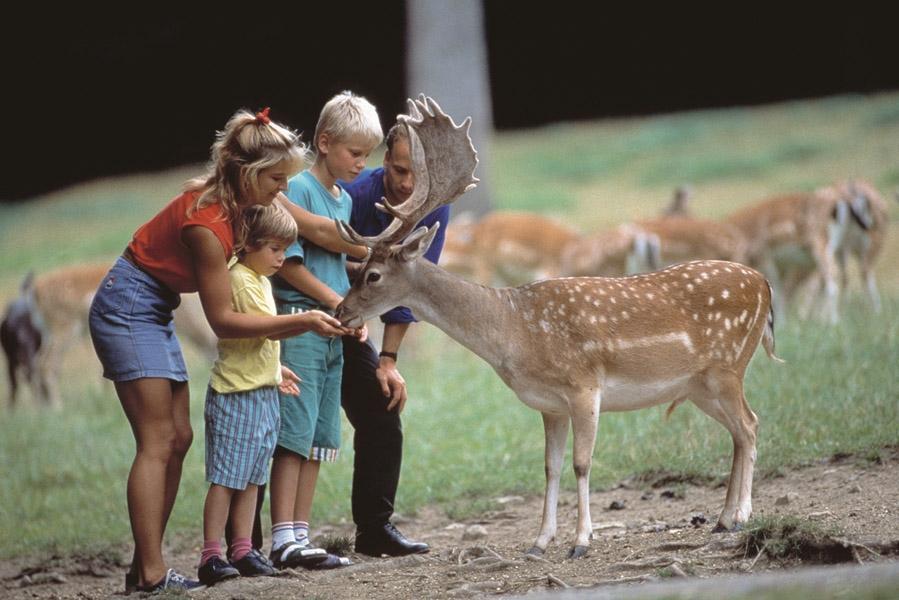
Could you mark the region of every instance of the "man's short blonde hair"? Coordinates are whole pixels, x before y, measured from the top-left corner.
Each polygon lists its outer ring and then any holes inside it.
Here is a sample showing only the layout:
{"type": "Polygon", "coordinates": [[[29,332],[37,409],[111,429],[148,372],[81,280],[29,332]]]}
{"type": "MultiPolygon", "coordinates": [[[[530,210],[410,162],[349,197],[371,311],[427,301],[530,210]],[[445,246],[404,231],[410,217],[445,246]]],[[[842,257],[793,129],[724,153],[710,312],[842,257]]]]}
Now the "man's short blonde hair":
{"type": "Polygon", "coordinates": [[[378,146],[383,139],[383,132],[377,110],[368,100],[349,91],[343,91],[330,99],[325,105],[322,110],[316,127],[312,145],[317,150],[318,141],[321,134],[326,134],[338,142],[344,142],[353,137],[360,137],[370,144],[371,148],[378,146]]]}

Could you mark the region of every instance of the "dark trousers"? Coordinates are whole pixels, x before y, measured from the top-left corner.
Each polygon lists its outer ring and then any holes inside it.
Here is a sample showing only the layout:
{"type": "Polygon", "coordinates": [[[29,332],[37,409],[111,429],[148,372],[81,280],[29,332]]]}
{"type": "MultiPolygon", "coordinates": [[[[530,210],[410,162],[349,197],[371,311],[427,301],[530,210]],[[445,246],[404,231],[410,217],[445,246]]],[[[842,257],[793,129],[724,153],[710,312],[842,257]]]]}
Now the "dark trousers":
{"type": "Polygon", "coordinates": [[[342,384],[342,405],[346,415],[354,429],[354,462],[352,492],[352,516],[358,529],[386,524],[392,516],[399,480],[402,458],[403,435],[400,417],[396,408],[388,412],[389,397],[384,396],[375,374],[380,359],[371,343],[360,343],[357,338],[343,337],[344,361],[342,384]]]}
{"type": "MultiPolygon", "coordinates": [[[[375,374],[380,359],[371,342],[360,343],[356,337],[343,337],[344,365],[342,375],[342,405],[346,415],[354,430],[354,463],[352,489],[352,516],[358,529],[382,525],[389,521],[393,513],[401,466],[403,438],[401,420],[397,410],[386,411],[389,400],[383,393],[375,374]]],[[[261,549],[263,543],[260,518],[266,486],[260,486],[253,529],[252,542],[254,548],[261,549]]],[[[230,522],[226,528],[226,541],[230,547],[232,540],[230,522]]]]}

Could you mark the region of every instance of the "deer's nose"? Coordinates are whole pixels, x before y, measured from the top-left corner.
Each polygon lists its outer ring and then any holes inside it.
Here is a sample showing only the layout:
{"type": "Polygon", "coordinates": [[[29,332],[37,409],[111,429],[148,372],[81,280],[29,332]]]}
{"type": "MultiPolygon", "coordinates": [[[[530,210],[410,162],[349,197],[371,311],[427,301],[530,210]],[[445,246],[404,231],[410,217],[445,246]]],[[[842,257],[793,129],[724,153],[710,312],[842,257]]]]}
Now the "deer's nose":
{"type": "Polygon", "coordinates": [[[346,324],[344,320],[345,314],[345,307],[343,301],[336,307],[334,317],[340,321],[342,325],[346,324]]]}

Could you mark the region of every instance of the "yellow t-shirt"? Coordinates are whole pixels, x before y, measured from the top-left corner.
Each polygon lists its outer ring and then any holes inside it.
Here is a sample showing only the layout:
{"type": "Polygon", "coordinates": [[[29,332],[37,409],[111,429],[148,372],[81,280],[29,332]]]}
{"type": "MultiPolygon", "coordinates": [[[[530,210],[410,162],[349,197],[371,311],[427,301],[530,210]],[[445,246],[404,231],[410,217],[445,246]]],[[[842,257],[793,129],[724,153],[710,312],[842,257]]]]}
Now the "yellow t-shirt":
{"type": "MultiPolygon", "coordinates": [[[[279,355],[280,347],[279,342],[261,338],[240,338],[236,339],[221,339],[218,343],[218,357],[212,368],[210,385],[216,392],[225,393],[254,390],[260,387],[278,385],[281,381],[279,355]]],[[[229,269],[231,289],[232,308],[237,312],[276,315],[276,310],[271,285],[267,277],[261,275],[236,261],[229,269]]]]}

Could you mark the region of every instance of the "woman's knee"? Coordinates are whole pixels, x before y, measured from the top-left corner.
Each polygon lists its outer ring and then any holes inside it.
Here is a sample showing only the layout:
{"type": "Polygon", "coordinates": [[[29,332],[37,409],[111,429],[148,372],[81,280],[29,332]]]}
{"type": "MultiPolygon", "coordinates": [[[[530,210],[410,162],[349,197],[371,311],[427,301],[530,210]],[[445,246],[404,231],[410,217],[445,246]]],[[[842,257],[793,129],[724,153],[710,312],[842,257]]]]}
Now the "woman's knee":
{"type": "Polygon", "coordinates": [[[179,428],[176,432],[173,442],[173,454],[181,458],[182,458],[186,455],[192,444],[193,440],[193,433],[192,428],[188,426],[185,428],[179,428]]]}
{"type": "Polygon", "coordinates": [[[144,432],[137,440],[138,453],[165,461],[171,460],[173,458],[183,459],[192,444],[193,434],[191,428],[183,429],[168,428],[163,430],[148,432],[144,432]]]}

